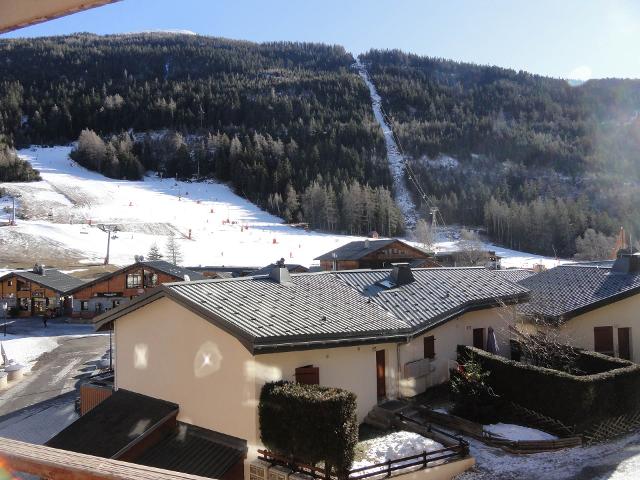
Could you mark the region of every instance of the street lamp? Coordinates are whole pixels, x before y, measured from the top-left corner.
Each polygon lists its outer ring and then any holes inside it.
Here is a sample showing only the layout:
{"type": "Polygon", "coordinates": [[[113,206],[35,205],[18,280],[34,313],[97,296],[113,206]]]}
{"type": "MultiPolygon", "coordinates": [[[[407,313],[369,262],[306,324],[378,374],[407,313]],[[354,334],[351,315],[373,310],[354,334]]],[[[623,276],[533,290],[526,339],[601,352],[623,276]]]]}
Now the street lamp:
{"type": "Polygon", "coordinates": [[[3,315],[4,325],[4,335],[6,338],[7,332],[7,315],[8,303],[5,301],[3,301],[2,304],[3,315]]]}

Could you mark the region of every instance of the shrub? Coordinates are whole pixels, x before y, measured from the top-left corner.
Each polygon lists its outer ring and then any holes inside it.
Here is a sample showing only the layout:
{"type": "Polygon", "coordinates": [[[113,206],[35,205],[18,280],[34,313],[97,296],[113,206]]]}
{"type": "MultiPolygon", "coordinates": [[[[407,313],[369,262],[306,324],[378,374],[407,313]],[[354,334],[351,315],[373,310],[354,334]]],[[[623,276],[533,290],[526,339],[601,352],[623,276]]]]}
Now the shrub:
{"type": "Polygon", "coordinates": [[[341,389],[285,382],[272,382],[264,385],[261,392],[258,410],[259,416],[261,439],[265,446],[276,453],[313,465],[323,460],[327,471],[333,469],[338,476],[352,465],[358,438],[358,426],[356,416],[356,394],[341,389]]]}
{"type": "Polygon", "coordinates": [[[492,374],[487,377],[487,382],[492,389],[506,401],[511,401],[525,407],[561,421],[568,426],[573,426],[579,433],[594,424],[609,418],[640,411],[640,366],[625,360],[608,357],[594,352],[580,351],[577,363],[584,372],[599,372],[577,376],[564,372],[517,362],[469,346],[458,346],[459,361],[463,363],[471,357],[492,374]]]}
{"type": "Polygon", "coordinates": [[[451,378],[451,390],[455,401],[453,413],[459,416],[481,423],[494,423],[498,419],[497,409],[499,397],[487,383],[490,372],[482,369],[481,365],[472,359],[470,359],[465,363],[460,365],[459,369],[452,371],[451,378]]]}

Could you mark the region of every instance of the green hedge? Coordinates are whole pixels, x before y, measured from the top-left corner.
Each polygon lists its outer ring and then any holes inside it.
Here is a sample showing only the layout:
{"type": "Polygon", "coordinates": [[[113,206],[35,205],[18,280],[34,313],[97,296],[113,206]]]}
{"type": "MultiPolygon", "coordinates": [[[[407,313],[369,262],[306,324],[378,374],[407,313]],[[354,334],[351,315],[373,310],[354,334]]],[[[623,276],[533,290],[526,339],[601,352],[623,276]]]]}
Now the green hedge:
{"type": "Polygon", "coordinates": [[[471,357],[490,373],[487,382],[503,400],[511,401],[525,407],[561,421],[569,426],[574,426],[577,432],[583,431],[591,425],[610,417],[636,412],[640,409],[640,366],[628,361],[609,357],[593,352],[583,351],[579,353],[578,364],[584,371],[597,373],[578,376],[555,370],[533,366],[510,360],[469,346],[458,346],[458,355],[461,362],[471,357]]]}
{"type": "Polygon", "coordinates": [[[264,385],[261,392],[258,410],[262,443],[269,449],[275,452],[306,463],[314,465],[321,461],[325,462],[325,467],[333,468],[338,475],[352,465],[358,438],[358,426],[356,414],[356,394],[341,389],[285,382],[272,382],[264,385]]]}

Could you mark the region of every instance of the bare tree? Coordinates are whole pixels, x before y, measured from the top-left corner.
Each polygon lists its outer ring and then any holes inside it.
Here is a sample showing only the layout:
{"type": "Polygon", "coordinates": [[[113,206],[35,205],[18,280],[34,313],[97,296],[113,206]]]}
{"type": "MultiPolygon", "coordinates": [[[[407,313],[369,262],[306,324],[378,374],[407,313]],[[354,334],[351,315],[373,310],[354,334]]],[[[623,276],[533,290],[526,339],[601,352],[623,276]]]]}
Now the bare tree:
{"type": "Polygon", "coordinates": [[[431,249],[433,245],[434,241],[434,233],[432,227],[423,219],[419,219],[416,224],[414,234],[417,241],[426,249],[431,249]]]}
{"type": "Polygon", "coordinates": [[[166,245],[166,256],[169,260],[169,261],[175,265],[177,265],[183,261],[182,252],[180,246],[177,242],[174,232],[171,232],[168,237],[166,245]]]}
{"type": "Polygon", "coordinates": [[[482,247],[483,246],[476,232],[462,228],[460,233],[461,239],[459,243],[460,250],[458,255],[462,264],[468,266],[475,266],[483,264],[487,259],[487,254],[482,247]]]}

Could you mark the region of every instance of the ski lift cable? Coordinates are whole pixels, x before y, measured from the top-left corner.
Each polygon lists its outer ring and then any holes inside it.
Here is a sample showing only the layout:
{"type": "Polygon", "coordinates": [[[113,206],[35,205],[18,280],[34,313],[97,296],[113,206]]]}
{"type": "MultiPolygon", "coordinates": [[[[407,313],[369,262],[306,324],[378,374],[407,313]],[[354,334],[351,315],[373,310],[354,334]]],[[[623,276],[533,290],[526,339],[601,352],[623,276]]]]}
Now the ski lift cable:
{"type": "MultiPolygon", "coordinates": [[[[435,215],[433,219],[435,223],[439,223],[442,227],[445,225],[444,219],[439,209],[427,194],[418,181],[415,173],[409,162],[406,159],[405,153],[399,138],[393,129],[390,127],[391,133],[401,155],[403,164],[407,170],[409,179],[411,180],[422,200],[425,201],[430,211],[435,215]]],[[[389,126],[392,127],[391,119],[388,114],[384,110],[381,104],[380,106],[380,110],[384,119],[389,126]]]]}

